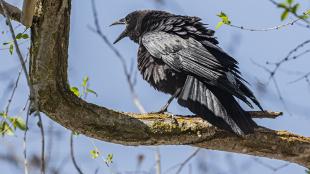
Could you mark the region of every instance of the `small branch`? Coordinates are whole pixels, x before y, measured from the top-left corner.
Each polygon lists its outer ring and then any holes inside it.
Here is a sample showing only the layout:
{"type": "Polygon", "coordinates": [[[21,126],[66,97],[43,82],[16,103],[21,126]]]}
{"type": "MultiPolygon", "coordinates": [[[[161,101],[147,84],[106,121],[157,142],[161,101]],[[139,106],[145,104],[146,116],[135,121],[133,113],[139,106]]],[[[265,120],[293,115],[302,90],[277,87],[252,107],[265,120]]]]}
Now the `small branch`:
{"type": "Polygon", "coordinates": [[[282,165],[281,165],[278,167],[274,167],[267,163],[262,162],[260,159],[256,158],[254,158],[254,161],[259,164],[273,171],[273,172],[277,172],[277,171],[286,167],[291,163],[286,163],[282,165]]]}
{"type": "Polygon", "coordinates": [[[24,132],[23,143],[23,147],[24,163],[24,174],[28,174],[28,168],[27,153],[27,139],[28,125],[29,121],[30,109],[30,105],[29,103],[28,109],[26,115],[26,130],[24,132]]]}
{"type": "Polygon", "coordinates": [[[294,24],[302,19],[298,18],[296,19],[295,19],[287,23],[271,27],[267,28],[249,28],[242,26],[240,26],[232,24],[226,24],[229,26],[243,30],[250,31],[259,31],[257,32],[263,31],[267,31],[278,30],[285,27],[294,25],[294,24]]]}
{"type": "MultiPolygon", "coordinates": [[[[294,14],[291,10],[292,9],[286,8],[287,11],[288,9],[290,13],[291,11],[291,15],[292,14],[297,18],[309,25],[310,23],[310,21],[309,21],[296,13],[295,11],[294,14]]],[[[280,3],[277,2],[273,0],[269,0],[270,2],[278,7],[280,6],[280,3]]],[[[309,15],[310,15],[310,14],[306,14],[309,15]]]]}
{"type": "Polygon", "coordinates": [[[159,147],[157,147],[156,150],[155,157],[156,163],[155,167],[156,165],[155,170],[156,168],[156,174],[161,174],[161,159],[159,147]]]}
{"type": "Polygon", "coordinates": [[[181,173],[182,170],[185,165],[194,157],[195,157],[200,150],[200,148],[197,148],[185,161],[181,163],[179,168],[176,173],[177,174],[181,173]]]}
{"type": "Polygon", "coordinates": [[[32,23],[35,10],[35,4],[36,0],[24,0],[23,5],[23,9],[21,19],[21,23],[25,25],[25,26],[29,28],[30,26],[31,28],[32,23]]]}
{"type": "MultiPolygon", "coordinates": [[[[5,109],[5,113],[8,114],[10,106],[13,100],[13,98],[14,96],[19,83],[20,77],[22,73],[23,69],[21,68],[18,73],[17,80],[16,78],[15,84],[12,91],[11,95],[8,101],[8,103],[5,109]]],[[[28,55],[26,59],[25,60],[25,64],[27,61],[28,55]]]]}
{"type": "Polygon", "coordinates": [[[73,132],[71,132],[70,139],[70,153],[71,159],[73,163],[75,168],[79,174],[83,174],[82,170],[81,170],[76,161],[74,153],[74,148],[73,135],[74,137],[73,132]]]}
{"type": "Polygon", "coordinates": [[[306,74],[291,82],[289,83],[295,83],[303,79],[306,79],[310,76],[310,72],[306,73],[306,74]]]}
{"type": "Polygon", "coordinates": [[[108,46],[115,54],[120,61],[122,65],[123,69],[127,82],[129,86],[130,92],[131,93],[134,105],[136,106],[140,113],[146,113],[146,112],[135,91],[134,85],[134,81],[132,79],[132,72],[131,74],[127,66],[125,59],[122,55],[112,44],[108,39],[103,33],[100,28],[98,16],[95,3],[95,0],[92,0],[92,8],[94,20],[95,29],[90,27],[89,29],[98,35],[108,46]]]}
{"type": "Polygon", "coordinates": [[[274,119],[278,117],[283,115],[283,112],[279,112],[267,111],[248,111],[248,112],[251,116],[253,118],[267,118],[274,119]]]}
{"type": "Polygon", "coordinates": [[[3,4],[0,7],[0,14],[2,14],[4,16],[8,16],[11,17],[9,18],[18,22],[21,22],[20,17],[21,19],[21,14],[22,14],[21,10],[14,6],[10,4],[5,2],[6,1],[2,1],[3,4]],[[7,15],[6,15],[4,11],[6,10],[3,9],[3,5],[5,7],[7,11],[7,15]]]}
{"type": "Polygon", "coordinates": [[[39,121],[38,124],[40,129],[41,139],[41,174],[45,174],[45,136],[44,131],[42,118],[40,113],[36,111],[36,114],[34,114],[38,117],[39,121]]]}

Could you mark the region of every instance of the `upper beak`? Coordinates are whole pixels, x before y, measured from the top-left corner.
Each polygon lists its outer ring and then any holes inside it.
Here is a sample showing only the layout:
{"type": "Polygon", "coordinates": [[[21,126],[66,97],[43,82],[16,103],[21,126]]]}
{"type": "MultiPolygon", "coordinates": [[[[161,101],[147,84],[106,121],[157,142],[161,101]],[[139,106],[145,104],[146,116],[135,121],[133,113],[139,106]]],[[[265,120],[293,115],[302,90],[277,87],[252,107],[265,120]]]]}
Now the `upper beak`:
{"type": "Polygon", "coordinates": [[[126,24],[124,17],[123,19],[121,19],[112,23],[110,26],[118,25],[122,25],[126,24]]]}
{"type": "MultiPolygon", "coordinates": [[[[114,42],[113,44],[115,44],[125,37],[127,36],[127,30],[125,29],[126,30],[122,32],[119,36],[114,42]]],[[[126,24],[125,20],[126,21],[123,17],[123,19],[121,19],[112,23],[110,26],[118,25],[122,25],[126,24]]]]}

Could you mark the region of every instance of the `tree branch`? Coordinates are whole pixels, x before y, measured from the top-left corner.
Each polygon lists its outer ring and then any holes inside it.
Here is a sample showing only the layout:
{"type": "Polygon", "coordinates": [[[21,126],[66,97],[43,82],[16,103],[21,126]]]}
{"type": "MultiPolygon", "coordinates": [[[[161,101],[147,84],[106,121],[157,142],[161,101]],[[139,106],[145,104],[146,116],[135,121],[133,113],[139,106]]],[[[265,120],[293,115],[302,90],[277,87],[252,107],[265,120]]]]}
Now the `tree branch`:
{"type": "Polygon", "coordinates": [[[33,19],[34,13],[35,4],[36,0],[24,0],[23,5],[23,9],[21,19],[21,23],[25,25],[27,27],[31,27],[33,19]]]}
{"type": "Polygon", "coordinates": [[[69,35],[70,17],[70,0],[43,0],[40,7],[36,8],[41,10],[41,13],[37,11],[38,20],[32,25],[32,44],[31,51],[30,72],[31,82],[34,88],[34,95],[39,103],[40,111],[44,112],[47,116],[69,129],[100,140],[126,145],[188,145],[216,150],[240,153],[277,159],[296,163],[309,168],[310,166],[310,138],[300,136],[284,131],[276,131],[261,127],[255,130],[255,133],[244,138],[237,137],[230,133],[216,129],[207,122],[200,118],[196,117],[172,117],[162,114],[140,114],[119,112],[84,101],[70,92],[67,77],[69,35]]]}
{"type": "MultiPolygon", "coordinates": [[[[20,21],[21,15],[22,13],[20,9],[8,3],[7,4],[4,0],[3,4],[6,8],[7,12],[8,10],[8,14],[10,18],[11,19],[16,21],[18,22],[22,22],[20,21]]],[[[3,9],[0,5],[0,14],[4,16],[5,16],[5,14],[3,9]]]]}

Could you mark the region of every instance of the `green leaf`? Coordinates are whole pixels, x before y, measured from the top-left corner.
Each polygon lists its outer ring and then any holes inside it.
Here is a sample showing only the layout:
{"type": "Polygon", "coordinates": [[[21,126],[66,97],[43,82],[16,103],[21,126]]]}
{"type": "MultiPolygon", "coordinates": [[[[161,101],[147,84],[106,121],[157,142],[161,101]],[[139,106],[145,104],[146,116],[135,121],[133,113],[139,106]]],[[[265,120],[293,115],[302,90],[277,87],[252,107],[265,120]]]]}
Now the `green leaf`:
{"type": "Polygon", "coordinates": [[[17,41],[18,40],[23,39],[28,39],[29,37],[29,35],[28,34],[18,33],[16,36],[17,41]]]}
{"type": "Polygon", "coordinates": [[[292,4],[294,0],[286,0],[287,4],[291,5],[292,4]]]}
{"type": "Polygon", "coordinates": [[[72,131],[72,132],[74,136],[78,136],[80,134],[78,132],[72,131]]]}
{"type": "Polygon", "coordinates": [[[14,131],[13,130],[9,125],[8,123],[4,121],[0,126],[0,131],[2,135],[6,135],[13,136],[14,135],[14,131]]]}
{"type": "Polygon", "coordinates": [[[100,156],[100,152],[96,149],[92,150],[90,152],[92,158],[95,159],[99,157],[100,156]]]}
{"type": "Polygon", "coordinates": [[[108,154],[105,160],[106,164],[110,164],[113,163],[113,154],[108,154]]]}
{"type": "Polygon", "coordinates": [[[232,23],[231,22],[228,17],[224,12],[221,12],[221,13],[217,15],[217,16],[221,18],[223,23],[228,25],[232,23]]]}
{"type": "Polygon", "coordinates": [[[14,49],[14,45],[12,44],[10,44],[9,51],[12,56],[14,49]]]}
{"type": "Polygon", "coordinates": [[[22,33],[18,33],[16,36],[17,41],[18,40],[21,39],[23,34],[22,33]]]}
{"type": "Polygon", "coordinates": [[[310,174],[310,169],[309,169],[305,171],[307,173],[305,174],[310,174]]]}
{"type": "Polygon", "coordinates": [[[21,130],[25,131],[27,129],[25,121],[20,117],[17,117],[16,120],[16,124],[17,128],[19,128],[21,130]]]}
{"type": "Polygon", "coordinates": [[[310,14],[310,9],[306,11],[306,13],[305,11],[301,17],[302,19],[306,19],[309,18],[310,14]]]}
{"type": "Polygon", "coordinates": [[[221,20],[220,22],[218,22],[217,26],[216,24],[216,29],[218,29],[224,24],[221,20]]]}
{"type": "Polygon", "coordinates": [[[278,7],[281,8],[287,9],[288,8],[286,4],[287,3],[280,3],[279,2],[278,7]]]}
{"type": "Polygon", "coordinates": [[[73,92],[76,96],[80,97],[80,93],[78,88],[76,87],[72,87],[70,88],[71,92],[73,92]]]}
{"type": "Polygon", "coordinates": [[[87,93],[91,93],[95,95],[97,97],[98,97],[97,93],[94,91],[88,88],[86,90],[87,93]]]}
{"type": "Polygon", "coordinates": [[[29,35],[27,34],[23,34],[22,37],[24,39],[28,39],[29,37],[29,35]]]}
{"type": "Polygon", "coordinates": [[[0,116],[4,118],[7,118],[7,114],[3,112],[0,112],[0,116]]]}
{"type": "Polygon", "coordinates": [[[83,79],[82,85],[83,87],[87,87],[88,81],[89,80],[88,76],[85,76],[83,79]]]}
{"type": "Polygon", "coordinates": [[[282,13],[281,17],[281,21],[285,20],[288,16],[289,12],[290,11],[286,10],[282,13]]]}
{"type": "Polygon", "coordinates": [[[291,12],[295,14],[296,14],[298,9],[299,9],[300,5],[298,2],[297,4],[296,4],[291,8],[291,12]]]}

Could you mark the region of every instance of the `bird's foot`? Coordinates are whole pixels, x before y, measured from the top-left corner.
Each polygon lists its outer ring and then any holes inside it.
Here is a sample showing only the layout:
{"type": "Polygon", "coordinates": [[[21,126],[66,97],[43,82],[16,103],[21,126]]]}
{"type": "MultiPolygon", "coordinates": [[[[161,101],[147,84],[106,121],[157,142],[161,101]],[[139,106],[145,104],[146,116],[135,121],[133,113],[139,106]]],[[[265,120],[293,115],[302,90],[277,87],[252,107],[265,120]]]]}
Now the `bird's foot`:
{"type": "Polygon", "coordinates": [[[164,114],[168,115],[172,117],[174,117],[174,114],[170,112],[168,112],[167,108],[163,107],[162,109],[156,112],[151,112],[148,114],[164,114]]]}
{"type": "MultiPolygon", "coordinates": [[[[168,113],[167,107],[168,109],[168,104],[166,104],[166,105],[162,107],[159,111],[155,112],[151,112],[150,114],[168,114],[169,112],[168,113]]],[[[171,114],[169,114],[169,115],[170,115],[171,114]]]]}

